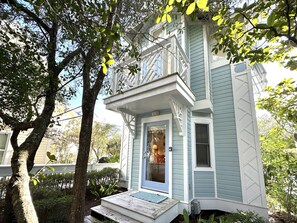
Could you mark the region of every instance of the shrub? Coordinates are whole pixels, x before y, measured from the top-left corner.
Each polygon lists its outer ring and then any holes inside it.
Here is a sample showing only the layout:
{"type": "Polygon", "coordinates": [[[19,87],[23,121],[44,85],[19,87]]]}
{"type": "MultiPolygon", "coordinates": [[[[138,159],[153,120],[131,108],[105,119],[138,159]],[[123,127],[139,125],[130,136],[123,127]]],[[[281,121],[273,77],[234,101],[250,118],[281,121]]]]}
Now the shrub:
{"type": "Polygon", "coordinates": [[[70,212],[72,196],[70,195],[64,195],[66,196],[58,197],[50,197],[39,200],[33,200],[34,205],[39,219],[39,222],[47,223],[51,223],[60,222],[58,223],[68,222],[68,220],[70,212]]]}
{"type": "Polygon", "coordinates": [[[253,212],[249,211],[239,211],[235,213],[228,214],[225,216],[220,217],[222,218],[226,221],[224,222],[236,223],[234,222],[247,223],[268,223],[268,221],[261,217],[257,214],[253,212]]]}
{"type": "Polygon", "coordinates": [[[117,181],[112,182],[114,183],[107,184],[103,184],[97,185],[95,180],[92,180],[91,183],[90,190],[91,194],[92,194],[98,199],[118,193],[119,191],[117,184],[117,181]]]}

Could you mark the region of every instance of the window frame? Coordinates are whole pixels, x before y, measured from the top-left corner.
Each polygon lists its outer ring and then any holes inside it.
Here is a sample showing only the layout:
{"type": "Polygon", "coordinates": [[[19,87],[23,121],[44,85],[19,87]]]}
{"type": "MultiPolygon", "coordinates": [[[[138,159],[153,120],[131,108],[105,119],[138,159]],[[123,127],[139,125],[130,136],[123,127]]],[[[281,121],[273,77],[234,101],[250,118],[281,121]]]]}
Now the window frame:
{"type": "Polygon", "coordinates": [[[215,169],[215,160],[214,141],[213,126],[213,122],[212,118],[197,117],[193,117],[192,120],[192,162],[193,170],[196,171],[214,171],[215,169]],[[197,166],[197,161],[196,156],[197,158],[196,141],[196,124],[204,124],[208,125],[209,144],[210,166],[197,166]]]}

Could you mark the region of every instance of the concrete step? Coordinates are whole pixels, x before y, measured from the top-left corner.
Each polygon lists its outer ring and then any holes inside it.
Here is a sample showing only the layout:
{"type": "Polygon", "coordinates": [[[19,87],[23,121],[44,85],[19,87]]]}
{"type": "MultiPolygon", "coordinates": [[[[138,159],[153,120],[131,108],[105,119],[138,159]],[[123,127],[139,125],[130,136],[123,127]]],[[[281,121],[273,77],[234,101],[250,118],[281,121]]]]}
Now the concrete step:
{"type": "MultiPolygon", "coordinates": [[[[142,223],[136,220],[124,215],[117,212],[108,208],[104,207],[101,205],[100,205],[92,208],[91,209],[91,215],[97,218],[99,218],[103,216],[116,222],[123,223],[142,223]]],[[[84,223],[88,223],[90,222],[86,222],[84,223]]],[[[90,223],[92,223],[91,221],[90,223]]]]}

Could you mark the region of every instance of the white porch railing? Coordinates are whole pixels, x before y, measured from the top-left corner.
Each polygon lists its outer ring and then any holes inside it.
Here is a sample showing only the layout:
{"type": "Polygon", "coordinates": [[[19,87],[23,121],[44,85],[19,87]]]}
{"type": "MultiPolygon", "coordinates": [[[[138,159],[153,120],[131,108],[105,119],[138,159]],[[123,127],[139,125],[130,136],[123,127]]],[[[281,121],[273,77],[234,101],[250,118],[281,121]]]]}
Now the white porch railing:
{"type": "Polygon", "coordinates": [[[172,36],[169,38],[161,41],[143,50],[141,54],[141,60],[137,61],[134,59],[127,59],[124,64],[121,64],[119,69],[118,67],[114,69],[112,81],[112,93],[115,94],[125,91],[129,89],[152,81],[166,76],[176,72],[187,85],[189,84],[189,60],[177,39],[176,36],[172,36]],[[136,73],[132,74],[128,68],[128,66],[137,66],[140,70],[136,73]]]}

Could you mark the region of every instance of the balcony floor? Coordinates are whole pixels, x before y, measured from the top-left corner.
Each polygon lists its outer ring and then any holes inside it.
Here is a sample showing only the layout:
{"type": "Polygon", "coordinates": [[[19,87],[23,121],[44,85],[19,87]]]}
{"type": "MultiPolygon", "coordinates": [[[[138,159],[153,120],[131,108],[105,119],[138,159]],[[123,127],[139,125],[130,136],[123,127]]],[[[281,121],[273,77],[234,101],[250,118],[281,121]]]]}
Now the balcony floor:
{"type": "Polygon", "coordinates": [[[128,90],[122,93],[104,99],[104,103],[107,109],[115,111],[124,111],[131,114],[141,114],[157,110],[167,109],[170,108],[169,99],[173,98],[183,105],[190,107],[194,105],[195,97],[189,88],[176,73],[175,73],[142,85],[136,87],[128,90]]]}

